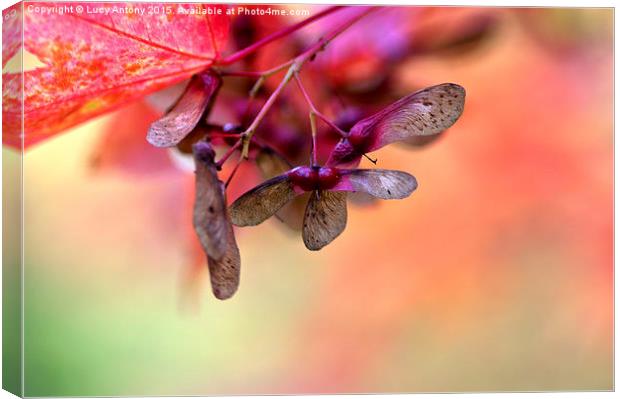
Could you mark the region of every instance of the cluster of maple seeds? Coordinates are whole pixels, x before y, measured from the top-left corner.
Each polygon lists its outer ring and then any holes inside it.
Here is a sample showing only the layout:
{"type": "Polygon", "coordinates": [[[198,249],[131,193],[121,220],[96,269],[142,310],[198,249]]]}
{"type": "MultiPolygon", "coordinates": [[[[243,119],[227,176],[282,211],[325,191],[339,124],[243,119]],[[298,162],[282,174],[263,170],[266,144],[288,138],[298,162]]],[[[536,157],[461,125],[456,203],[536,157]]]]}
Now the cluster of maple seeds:
{"type": "MultiPolygon", "coordinates": [[[[391,143],[418,137],[434,137],[454,124],[463,112],[465,91],[461,86],[451,83],[436,85],[413,93],[389,105],[379,112],[356,122],[347,132],[316,109],[301,81],[299,74],[304,63],[315,56],[335,35],[322,40],[283,66],[289,68],[283,80],[265,103],[249,126],[225,125],[215,130],[206,122],[222,84],[221,71],[210,69],[193,76],[182,95],[163,117],[151,125],[146,140],[158,147],[191,148],[195,164],[196,188],[193,224],[207,258],[213,294],[220,299],[230,298],[238,289],[240,273],[240,254],[235,239],[233,226],[256,226],[275,214],[278,218],[285,207],[308,192],[301,231],[304,244],[309,250],[320,250],[341,234],[347,223],[347,193],[382,199],[402,199],[408,197],[417,187],[416,179],[408,173],[394,170],[358,168],[362,157],[391,143]],[[254,137],[254,132],[288,82],[294,79],[310,107],[312,150],[309,164],[294,167],[272,147],[254,137]],[[266,162],[272,163],[268,169],[283,171],[243,194],[227,207],[226,189],[240,163],[251,158],[264,170],[266,162]],[[333,148],[326,163],[322,166],[317,163],[317,139],[316,118],[320,119],[341,136],[333,148]],[[223,164],[236,152],[240,153],[239,160],[225,184],[218,176],[223,164]],[[216,142],[228,146],[228,150],[216,161],[213,146],[216,142]],[[282,164],[292,166],[287,170],[283,170],[282,164]]],[[[265,77],[260,74],[258,84],[265,77]]]]}

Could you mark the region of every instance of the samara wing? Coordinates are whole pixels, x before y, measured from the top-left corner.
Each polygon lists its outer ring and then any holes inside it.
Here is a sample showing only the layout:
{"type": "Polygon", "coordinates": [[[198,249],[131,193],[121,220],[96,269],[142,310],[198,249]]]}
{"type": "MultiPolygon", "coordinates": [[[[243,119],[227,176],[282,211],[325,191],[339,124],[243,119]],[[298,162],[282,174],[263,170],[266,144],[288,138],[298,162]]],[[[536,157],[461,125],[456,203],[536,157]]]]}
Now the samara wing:
{"type": "Polygon", "coordinates": [[[192,131],[197,124],[221,85],[221,80],[218,75],[212,72],[206,72],[192,76],[184,92],[179,99],[165,115],[151,125],[147,134],[147,141],[157,147],[169,147],[177,145],[182,139],[192,131]]]}
{"type": "Polygon", "coordinates": [[[355,169],[344,171],[342,181],[333,190],[346,191],[363,192],[382,199],[402,199],[408,197],[417,187],[417,182],[414,176],[402,171],[379,169],[355,169]]]}
{"type": "Polygon", "coordinates": [[[371,152],[391,143],[404,140],[416,136],[428,136],[440,133],[454,124],[462,114],[464,108],[465,94],[464,88],[456,84],[450,83],[445,83],[420,90],[397,101],[376,114],[357,123],[351,130],[350,136],[360,135],[369,138],[367,152],[371,152]]]}
{"type": "Polygon", "coordinates": [[[303,224],[302,235],[304,243],[309,250],[319,250],[334,240],[339,235],[340,235],[346,226],[347,220],[346,193],[333,191],[316,191],[312,192],[307,206],[303,224]]]}
{"type": "Polygon", "coordinates": [[[240,253],[236,243],[232,225],[228,223],[226,234],[227,238],[227,247],[222,257],[218,260],[208,257],[208,263],[210,279],[213,293],[219,299],[227,299],[233,296],[239,286],[240,276],[240,253]]]}
{"type": "Polygon", "coordinates": [[[218,260],[222,258],[228,249],[228,227],[230,223],[227,214],[223,183],[219,180],[214,162],[215,153],[208,143],[202,141],[195,144],[193,148],[194,153],[196,189],[193,218],[194,227],[203,248],[209,257],[218,260]]]}
{"type": "Polygon", "coordinates": [[[264,182],[245,193],[231,204],[229,211],[231,217],[232,223],[238,226],[253,226],[261,223],[273,215],[289,201],[294,198],[296,194],[293,188],[293,185],[287,175],[279,175],[264,182]]]}

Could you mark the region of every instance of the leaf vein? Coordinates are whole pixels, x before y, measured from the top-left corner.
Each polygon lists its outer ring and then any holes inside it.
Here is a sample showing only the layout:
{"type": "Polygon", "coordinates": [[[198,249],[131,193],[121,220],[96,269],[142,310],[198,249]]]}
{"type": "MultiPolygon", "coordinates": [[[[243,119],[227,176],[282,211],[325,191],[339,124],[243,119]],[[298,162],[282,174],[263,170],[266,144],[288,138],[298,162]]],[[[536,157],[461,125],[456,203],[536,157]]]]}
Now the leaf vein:
{"type": "Polygon", "coordinates": [[[195,54],[186,52],[179,50],[144,39],[140,37],[104,24],[82,16],[75,14],[67,14],[73,17],[101,28],[136,41],[147,45],[156,48],[173,53],[185,56],[185,57],[197,59],[205,61],[213,61],[215,57],[208,57],[202,56],[195,54]]]}

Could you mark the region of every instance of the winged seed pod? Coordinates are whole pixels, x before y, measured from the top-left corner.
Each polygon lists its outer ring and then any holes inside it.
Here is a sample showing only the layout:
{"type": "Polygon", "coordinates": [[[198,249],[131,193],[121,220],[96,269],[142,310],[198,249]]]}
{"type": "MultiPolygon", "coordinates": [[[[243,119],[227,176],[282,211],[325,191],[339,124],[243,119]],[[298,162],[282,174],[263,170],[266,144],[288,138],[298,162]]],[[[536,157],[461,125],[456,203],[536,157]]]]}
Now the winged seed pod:
{"type": "Polygon", "coordinates": [[[444,83],[418,91],[399,100],[373,115],[356,123],[350,130],[348,135],[340,140],[332,152],[326,166],[345,166],[354,167],[358,165],[362,156],[367,153],[374,151],[390,143],[407,140],[417,136],[431,136],[439,134],[454,124],[462,114],[464,108],[465,94],[464,88],[456,84],[450,83],[444,83]]]}
{"type": "Polygon", "coordinates": [[[232,225],[227,211],[224,185],[217,175],[217,170],[214,160],[215,153],[208,142],[200,141],[193,145],[194,160],[196,168],[196,194],[194,208],[193,224],[202,246],[207,256],[210,277],[213,293],[219,299],[226,299],[231,297],[238,288],[240,273],[240,255],[235,239],[232,225]]]}
{"type": "MultiPolygon", "coordinates": [[[[292,230],[298,232],[302,231],[304,212],[305,214],[305,208],[309,198],[309,192],[294,198],[281,208],[274,216],[283,223],[283,225],[292,230]]],[[[264,179],[269,179],[286,172],[294,166],[286,160],[279,156],[273,151],[263,149],[256,158],[256,163],[264,179]]]]}
{"type": "Polygon", "coordinates": [[[157,147],[171,147],[176,145],[193,130],[200,120],[200,119],[214,99],[221,84],[221,79],[218,75],[211,71],[207,71],[202,73],[194,75],[190,80],[184,92],[166,114],[161,118],[153,123],[150,127],[147,134],[147,141],[157,147]]]}
{"type": "Polygon", "coordinates": [[[238,226],[247,226],[258,225],[276,213],[286,204],[299,195],[309,192],[310,196],[305,210],[302,232],[303,242],[309,250],[319,250],[334,240],[345,229],[347,218],[346,197],[348,192],[363,192],[382,199],[400,199],[408,197],[418,186],[414,177],[406,172],[377,169],[341,169],[330,167],[308,166],[300,166],[268,180],[242,195],[229,208],[232,223],[238,226]]]}

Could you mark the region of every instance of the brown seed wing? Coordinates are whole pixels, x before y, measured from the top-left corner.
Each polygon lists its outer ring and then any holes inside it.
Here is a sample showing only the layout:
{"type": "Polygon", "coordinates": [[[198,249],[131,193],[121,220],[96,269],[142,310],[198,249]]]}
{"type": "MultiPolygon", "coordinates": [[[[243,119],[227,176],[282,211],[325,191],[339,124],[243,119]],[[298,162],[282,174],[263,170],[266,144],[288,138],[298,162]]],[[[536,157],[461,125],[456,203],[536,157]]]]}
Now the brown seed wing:
{"type": "Polygon", "coordinates": [[[231,204],[229,211],[231,217],[232,223],[238,226],[252,226],[260,224],[274,214],[296,195],[292,184],[286,175],[280,175],[268,180],[245,193],[231,204]]]}
{"type": "Polygon", "coordinates": [[[417,187],[417,182],[414,176],[402,171],[379,169],[355,169],[344,175],[344,178],[348,180],[355,191],[367,193],[375,197],[383,199],[402,199],[408,197],[417,187]]]}
{"type": "Polygon", "coordinates": [[[194,157],[196,168],[195,176],[196,186],[196,193],[194,207],[193,221],[194,227],[201,243],[207,255],[217,260],[221,259],[227,251],[228,245],[228,227],[230,223],[227,216],[226,205],[223,183],[218,179],[217,172],[212,155],[207,156],[195,152],[194,157]]]}
{"type": "MultiPolygon", "coordinates": [[[[285,226],[295,231],[301,231],[305,209],[307,202],[309,193],[305,193],[294,198],[277,211],[275,215],[285,226]]],[[[292,168],[290,163],[278,155],[272,150],[268,149],[260,152],[256,159],[257,164],[264,178],[268,179],[281,174],[292,168]]]]}
{"type": "Polygon", "coordinates": [[[376,205],[379,202],[377,198],[367,193],[360,191],[355,192],[350,192],[347,196],[349,203],[357,206],[364,207],[368,207],[376,205]]]}
{"type": "Polygon", "coordinates": [[[321,192],[314,191],[311,195],[306,210],[303,226],[302,235],[304,243],[309,250],[319,250],[334,240],[339,235],[340,235],[346,226],[347,221],[346,192],[323,191],[321,192]]]}
{"type": "Polygon", "coordinates": [[[446,83],[424,89],[401,99],[376,115],[378,121],[369,126],[372,130],[371,136],[376,137],[376,142],[369,151],[375,150],[393,142],[407,139],[416,136],[426,136],[438,134],[453,125],[461,115],[464,109],[465,91],[463,87],[450,83],[446,83]]]}
{"type": "Polygon", "coordinates": [[[416,136],[410,137],[404,140],[403,139],[403,144],[407,145],[411,147],[425,147],[429,146],[445,135],[445,131],[434,135],[420,136],[416,136]]]}
{"type": "Polygon", "coordinates": [[[187,88],[179,99],[165,115],[150,126],[147,136],[147,141],[157,147],[169,147],[177,145],[180,141],[194,129],[212,99],[215,95],[221,83],[219,76],[212,72],[206,72],[202,74],[194,75],[188,84],[187,88]]]}
{"type": "Polygon", "coordinates": [[[208,264],[212,291],[217,298],[221,300],[231,298],[239,286],[240,276],[240,254],[235,239],[232,225],[228,223],[226,232],[227,240],[227,247],[222,257],[218,260],[208,256],[208,264]]]}
{"type": "Polygon", "coordinates": [[[310,192],[306,192],[293,198],[293,199],[284,205],[275,215],[278,219],[280,221],[291,230],[298,232],[302,231],[303,221],[307,204],[311,194],[310,192]]]}

